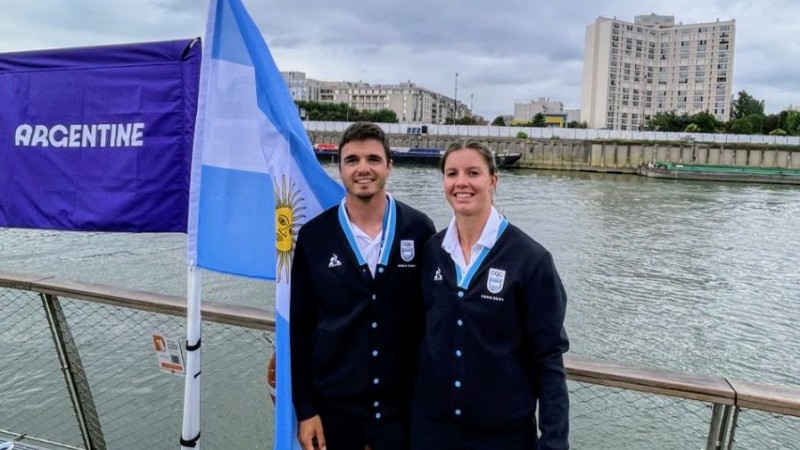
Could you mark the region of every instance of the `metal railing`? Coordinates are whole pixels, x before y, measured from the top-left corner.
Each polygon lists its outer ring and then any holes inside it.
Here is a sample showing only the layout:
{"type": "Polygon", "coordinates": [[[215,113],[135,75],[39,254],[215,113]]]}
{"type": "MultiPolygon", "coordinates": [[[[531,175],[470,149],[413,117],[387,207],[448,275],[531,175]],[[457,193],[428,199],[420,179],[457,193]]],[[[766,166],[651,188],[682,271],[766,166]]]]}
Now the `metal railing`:
{"type": "MultiPolygon", "coordinates": [[[[605,140],[654,141],[691,141],[713,143],[725,143],[800,146],[800,136],[754,135],[747,135],[712,133],[664,132],[654,131],[610,130],[567,128],[543,128],[479,125],[457,125],[406,123],[380,123],[381,128],[388,134],[417,134],[424,124],[426,135],[453,136],[466,136],[480,138],[515,138],[519,132],[523,132],[531,139],[605,140]]],[[[306,131],[331,132],[342,132],[351,123],[347,122],[313,121],[304,121],[306,131]]]]}
{"type": "MultiPolygon", "coordinates": [[[[184,334],[185,298],[44,277],[0,273],[0,440],[17,438],[27,445],[50,449],[173,449],[178,447],[184,378],[159,371],[152,345],[153,332],[181,339],[184,334]]],[[[566,357],[571,401],[571,443],[575,449],[800,449],[800,391],[677,372],[643,368],[573,356],[566,357]]],[[[272,348],[274,321],[268,310],[203,302],[202,446],[206,449],[272,449],[274,407],[268,397],[265,370],[272,348]]]]}

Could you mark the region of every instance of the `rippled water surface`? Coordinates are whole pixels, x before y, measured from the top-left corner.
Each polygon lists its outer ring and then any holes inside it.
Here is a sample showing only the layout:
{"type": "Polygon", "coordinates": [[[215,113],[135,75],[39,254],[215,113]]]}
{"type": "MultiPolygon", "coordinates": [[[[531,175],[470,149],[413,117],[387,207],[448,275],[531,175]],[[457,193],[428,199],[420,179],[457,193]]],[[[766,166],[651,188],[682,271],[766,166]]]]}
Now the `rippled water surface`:
{"type": "MultiPolygon", "coordinates": [[[[553,254],[569,295],[567,325],[574,354],[664,368],[800,388],[800,201],[800,187],[730,183],[654,180],[632,176],[519,170],[502,172],[495,204],[510,220],[548,248],[553,254]]],[[[0,270],[41,274],[185,296],[185,235],[176,234],[148,235],[62,232],[0,229],[0,270]]],[[[422,167],[397,167],[388,185],[395,197],[428,213],[440,229],[451,219],[441,191],[441,176],[435,169],[422,167]]],[[[203,273],[203,297],[214,301],[274,308],[273,287],[268,283],[203,273]]],[[[335,166],[326,167],[335,176],[335,166]]]]}
{"type": "MultiPolygon", "coordinates": [[[[509,219],[547,247],[553,254],[570,296],[567,322],[574,354],[627,361],[632,363],[800,386],[800,270],[800,187],[704,182],[652,180],[633,176],[520,170],[501,172],[496,204],[509,219]]],[[[179,295],[185,295],[185,235],[176,234],[108,234],[0,229],[0,270],[51,275],[179,295]]],[[[451,219],[441,191],[441,175],[428,167],[396,167],[388,187],[396,197],[428,213],[440,229],[451,219]]],[[[206,273],[202,282],[205,299],[274,308],[271,284],[206,273]]],[[[335,166],[326,167],[335,177],[335,166]]]]}

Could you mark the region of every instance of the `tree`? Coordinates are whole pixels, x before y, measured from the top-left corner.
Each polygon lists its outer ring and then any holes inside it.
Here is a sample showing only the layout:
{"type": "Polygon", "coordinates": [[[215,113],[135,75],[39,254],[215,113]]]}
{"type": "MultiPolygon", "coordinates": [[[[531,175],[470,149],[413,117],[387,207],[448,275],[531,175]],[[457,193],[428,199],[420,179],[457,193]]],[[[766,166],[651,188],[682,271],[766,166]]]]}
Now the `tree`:
{"type": "Polygon", "coordinates": [[[658,113],[651,117],[646,123],[644,128],[651,131],[672,132],[683,132],[691,122],[688,115],[684,114],[680,116],[676,115],[673,111],[667,111],[669,112],[658,113]]]}
{"type": "Polygon", "coordinates": [[[699,127],[698,125],[694,123],[690,123],[686,128],[684,131],[688,133],[695,133],[699,132],[699,127]]]}
{"type": "Polygon", "coordinates": [[[472,116],[466,116],[461,118],[460,118],[455,121],[455,124],[462,125],[479,125],[478,120],[476,117],[472,116]]]}
{"type": "Polygon", "coordinates": [[[586,129],[588,128],[588,123],[584,121],[571,121],[567,124],[567,128],[571,128],[586,129]]]}
{"type": "Polygon", "coordinates": [[[369,121],[383,123],[397,123],[398,121],[397,115],[394,111],[384,108],[369,114],[370,117],[367,120],[369,121]]]}
{"type": "Polygon", "coordinates": [[[546,120],[545,119],[544,114],[540,113],[537,113],[533,118],[532,122],[531,122],[530,126],[543,128],[547,126],[546,120]]]}
{"type": "Polygon", "coordinates": [[[735,134],[753,134],[754,130],[750,122],[744,118],[734,119],[730,121],[726,124],[726,129],[728,133],[735,134]]]}
{"type": "Polygon", "coordinates": [[[503,117],[504,116],[497,116],[493,121],[491,125],[496,126],[504,126],[506,125],[505,120],[503,117]]]}
{"type": "Polygon", "coordinates": [[[781,117],[777,114],[772,114],[763,116],[761,126],[761,134],[770,134],[773,130],[781,128],[781,117]]]}
{"type": "Polygon", "coordinates": [[[793,110],[786,111],[786,117],[783,123],[782,127],[787,133],[791,135],[795,135],[800,134],[800,111],[793,110]]]}
{"type": "Polygon", "coordinates": [[[701,112],[689,117],[690,123],[697,126],[697,132],[704,133],[716,133],[722,124],[716,119],[716,117],[707,111],[704,112],[701,112]]]}
{"type": "Polygon", "coordinates": [[[731,119],[741,119],[751,115],[764,115],[764,101],[756,99],[743,90],[738,93],[736,98],[731,105],[731,119]]]}
{"type": "Polygon", "coordinates": [[[398,118],[394,111],[387,109],[382,109],[377,111],[359,110],[350,106],[345,103],[326,103],[310,101],[296,101],[298,108],[306,109],[306,116],[308,120],[331,121],[366,121],[390,123],[398,123],[398,118]]]}

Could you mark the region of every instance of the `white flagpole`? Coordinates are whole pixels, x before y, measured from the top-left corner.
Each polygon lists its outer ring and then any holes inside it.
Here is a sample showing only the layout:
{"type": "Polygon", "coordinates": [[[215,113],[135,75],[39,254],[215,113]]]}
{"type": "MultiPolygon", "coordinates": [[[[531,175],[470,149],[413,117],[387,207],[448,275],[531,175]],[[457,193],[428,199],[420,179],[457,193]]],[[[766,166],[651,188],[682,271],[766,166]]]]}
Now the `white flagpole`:
{"type": "Polygon", "coordinates": [[[186,349],[186,373],[181,441],[181,450],[200,450],[200,370],[201,354],[200,350],[201,336],[201,317],[200,306],[201,278],[200,273],[193,261],[188,265],[187,290],[187,326],[186,349]]]}

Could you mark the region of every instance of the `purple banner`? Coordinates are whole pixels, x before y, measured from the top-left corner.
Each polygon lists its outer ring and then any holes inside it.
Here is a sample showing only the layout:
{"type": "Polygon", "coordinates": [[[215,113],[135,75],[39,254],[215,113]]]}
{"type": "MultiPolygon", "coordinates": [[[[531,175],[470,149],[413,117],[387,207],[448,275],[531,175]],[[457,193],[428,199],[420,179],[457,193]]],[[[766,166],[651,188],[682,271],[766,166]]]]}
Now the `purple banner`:
{"type": "Polygon", "coordinates": [[[197,102],[201,51],[198,39],[180,41],[0,54],[0,227],[133,232],[186,232],[191,153],[197,102]]]}

